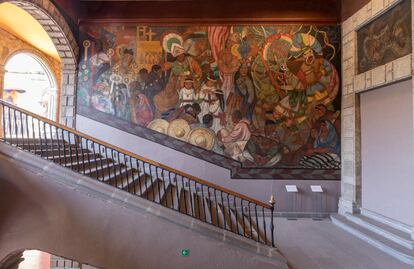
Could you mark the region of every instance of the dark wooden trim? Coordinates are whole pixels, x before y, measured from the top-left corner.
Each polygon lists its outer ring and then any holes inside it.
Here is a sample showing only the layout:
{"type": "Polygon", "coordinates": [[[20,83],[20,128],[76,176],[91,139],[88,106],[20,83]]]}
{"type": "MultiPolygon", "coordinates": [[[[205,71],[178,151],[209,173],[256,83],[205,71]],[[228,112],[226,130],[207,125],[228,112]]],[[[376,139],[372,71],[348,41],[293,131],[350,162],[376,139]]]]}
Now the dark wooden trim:
{"type": "Polygon", "coordinates": [[[124,24],[131,25],[142,24],[161,25],[165,26],[174,25],[212,25],[216,24],[223,25],[245,25],[258,24],[262,25],[283,24],[311,24],[315,25],[338,24],[337,18],[151,18],[141,19],[137,18],[133,19],[118,19],[114,18],[102,19],[97,19],[89,18],[87,19],[79,19],[78,23],[80,26],[92,24],[124,24]]]}

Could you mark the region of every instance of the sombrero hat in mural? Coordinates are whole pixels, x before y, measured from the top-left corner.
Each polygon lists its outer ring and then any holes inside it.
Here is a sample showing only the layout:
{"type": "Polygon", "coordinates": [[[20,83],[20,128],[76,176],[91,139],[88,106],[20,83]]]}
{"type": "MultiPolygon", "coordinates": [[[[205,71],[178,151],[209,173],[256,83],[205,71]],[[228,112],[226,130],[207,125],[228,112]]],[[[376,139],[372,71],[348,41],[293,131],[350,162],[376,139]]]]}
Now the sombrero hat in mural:
{"type": "Polygon", "coordinates": [[[210,150],[213,148],[214,144],[214,135],[210,129],[199,127],[200,128],[195,128],[190,131],[189,135],[188,142],[196,146],[197,146],[210,150]]]}
{"type": "Polygon", "coordinates": [[[162,45],[165,51],[172,54],[173,57],[176,57],[181,54],[185,53],[185,50],[183,46],[183,39],[179,34],[175,33],[170,33],[166,35],[165,35],[162,40],[162,45]]]}
{"type": "Polygon", "coordinates": [[[190,134],[191,129],[187,121],[186,121],[182,119],[177,119],[172,121],[171,121],[168,127],[167,132],[168,135],[175,138],[183,141],[187,141],[188,137],[189,132],[190,134]]]}
{"type": "Polygon", "coordinates": [[[155,131],[162,133],[167,134],[167,131],[169,126],[169,122],[165,120],[161,119],[156,119],[152,121],[147,125],[147,129],[148,128],[155,131]]]}
{"type": "MultiPolygon", "coordinates": [[[[229,136],[231,132],[228,128],[224,128],[220,129],[217,133],[217,135],[219,135],[223,138],[229,136]]],[[[223,142],[219,141],[218,140],[219,145],[223,145],[223,142]]]]}

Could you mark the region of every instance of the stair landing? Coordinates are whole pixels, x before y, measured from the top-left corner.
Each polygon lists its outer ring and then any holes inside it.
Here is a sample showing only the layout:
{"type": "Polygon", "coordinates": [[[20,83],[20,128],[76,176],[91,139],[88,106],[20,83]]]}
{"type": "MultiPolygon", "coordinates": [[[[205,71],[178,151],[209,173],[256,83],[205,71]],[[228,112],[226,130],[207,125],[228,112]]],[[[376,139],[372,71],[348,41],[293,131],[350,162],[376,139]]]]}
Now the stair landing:
{"type": "Polygon", "coordinates": [[[403,262],[414,266],[414,242],[409,234],[394,228],[376,220],[360,214],[349,214],[347,213],[344,215],[335,214],[331,215],[331,219],[334,224],[338,226],[357,237],[372,245],[386,253],[403,262]]]}

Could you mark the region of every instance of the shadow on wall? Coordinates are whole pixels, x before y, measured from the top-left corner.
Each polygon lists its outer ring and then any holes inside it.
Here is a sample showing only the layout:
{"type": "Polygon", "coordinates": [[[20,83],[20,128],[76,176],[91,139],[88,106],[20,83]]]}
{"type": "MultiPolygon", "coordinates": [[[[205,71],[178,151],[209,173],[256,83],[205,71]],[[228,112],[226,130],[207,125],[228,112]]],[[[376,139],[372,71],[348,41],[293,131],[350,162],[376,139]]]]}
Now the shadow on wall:
{"type": "Polygon", "coordinates": [[[45,209],[33,199],[31,194],[36,193],[40,193],[42,191],[33,186],[26,180],[21,180],[27,176],[22,173],[14,166],[0,158],[0,234],[4,224],[9,225],[6,222],[15,218],[25,218],[32,223],[38,219],[46,220],[48,218],[45,209]]]}

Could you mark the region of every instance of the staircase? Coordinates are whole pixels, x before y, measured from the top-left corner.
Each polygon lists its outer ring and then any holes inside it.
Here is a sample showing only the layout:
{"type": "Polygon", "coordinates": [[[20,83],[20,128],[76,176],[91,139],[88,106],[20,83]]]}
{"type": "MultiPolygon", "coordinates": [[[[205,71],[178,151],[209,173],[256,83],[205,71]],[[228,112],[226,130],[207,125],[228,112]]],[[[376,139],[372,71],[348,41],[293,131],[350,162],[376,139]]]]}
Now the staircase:
{"type": "Polygon", "coordinates": [[[408,229],[404,229],[400,224],[396,225],[395,223],[388,220],[384,217],[370,211],[362,210],[362,212],[357,214],[352,214],[346,213],[343,215],[331,215],[331,219],[334,224],[340,227],[348,232],[401,261],[414,266],[414,239],[412,238],[408,229]]]}
{"type": "Polygon", "coordinates": [[[274,203],[268,204],[262,202],[211,183],[150,160],[123,149],[118,148],[20,108],[19,108],[0,99],[1,113],[1,141],[55,163],[83,175],[134,195],[139,199],[145,199],[195,219],[212,225],[219,229],[225,230],[264,245],[275,247],[273,217],[274,203]]]}

